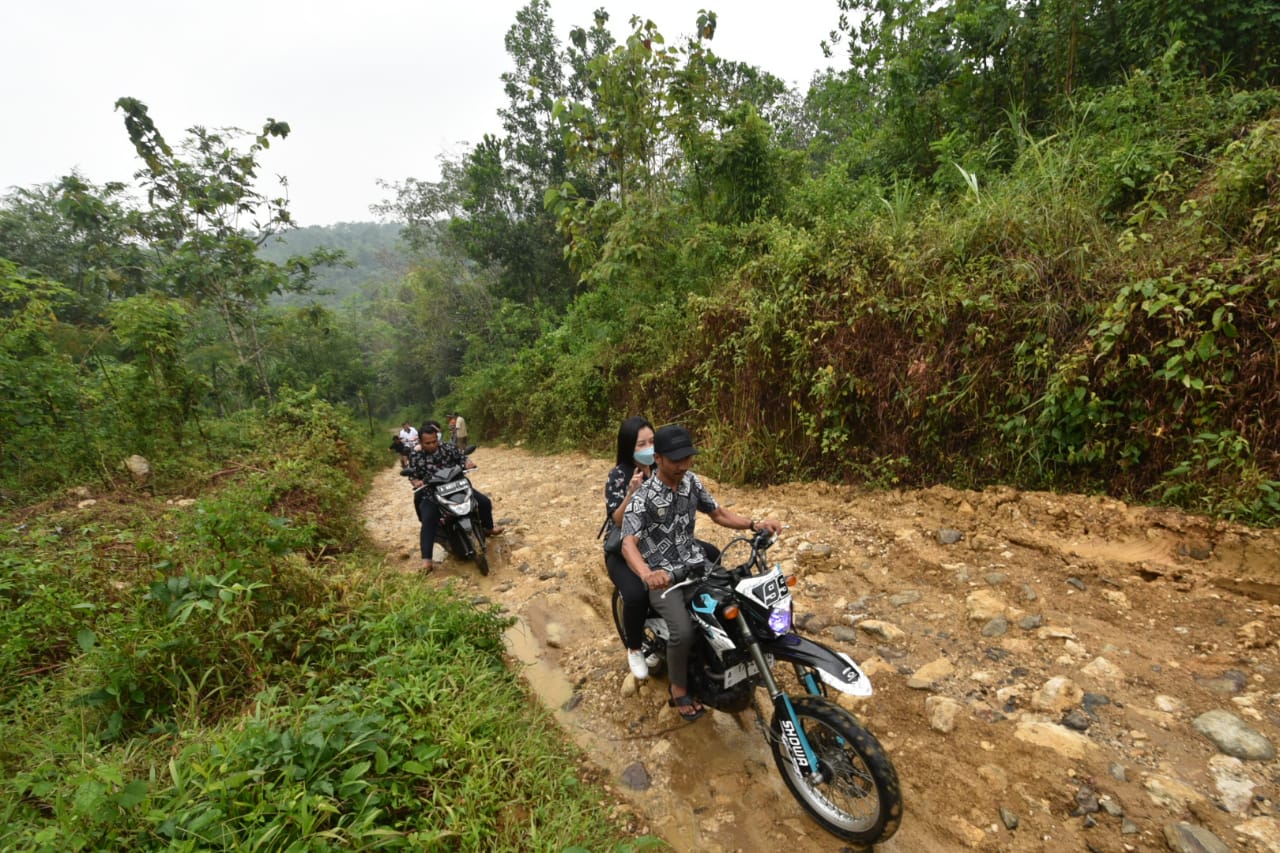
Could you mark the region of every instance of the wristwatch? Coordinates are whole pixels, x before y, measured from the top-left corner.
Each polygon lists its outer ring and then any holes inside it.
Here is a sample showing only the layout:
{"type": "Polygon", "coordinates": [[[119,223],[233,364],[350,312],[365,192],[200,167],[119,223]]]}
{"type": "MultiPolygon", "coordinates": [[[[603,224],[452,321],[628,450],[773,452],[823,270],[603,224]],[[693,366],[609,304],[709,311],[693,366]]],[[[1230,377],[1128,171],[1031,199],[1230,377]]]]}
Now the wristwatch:
{"type": "Polygon", "coordinates": [[[750,528],[751,532],[757,532],[759,521],[754,518],[750,520],[750,528]]]}

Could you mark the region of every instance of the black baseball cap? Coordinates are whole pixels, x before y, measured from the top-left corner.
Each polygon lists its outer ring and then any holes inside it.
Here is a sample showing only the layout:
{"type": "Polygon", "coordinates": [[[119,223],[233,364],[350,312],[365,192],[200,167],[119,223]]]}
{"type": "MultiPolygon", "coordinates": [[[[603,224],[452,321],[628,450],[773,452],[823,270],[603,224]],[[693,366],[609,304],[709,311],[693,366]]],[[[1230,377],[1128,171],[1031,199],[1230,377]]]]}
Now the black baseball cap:
{"type": "Polygon", "coordinates": [[[676,424],[670,424],[661,427],[655,432],[654,449],[656,453],[674,461],[682,460],[699,452],[693,442],[689,432],[683,426],[676,424]]]}

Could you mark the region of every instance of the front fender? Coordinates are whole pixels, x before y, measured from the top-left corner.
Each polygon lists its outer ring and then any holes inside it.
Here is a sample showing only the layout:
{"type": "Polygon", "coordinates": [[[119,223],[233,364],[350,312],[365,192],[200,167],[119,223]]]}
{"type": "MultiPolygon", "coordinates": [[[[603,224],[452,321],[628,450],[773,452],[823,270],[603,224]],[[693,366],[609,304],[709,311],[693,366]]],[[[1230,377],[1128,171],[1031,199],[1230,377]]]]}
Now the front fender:
{"type": "Polygon", "coordinates": [[[772,640],[760,642],[762,650],[776,659],[795,663],[813,668],[825,684],[842,693],[857,696],[869,696],[873,693],[870,679],[847,654],[830,649],[819,643],[793,633],[772,640]]]}

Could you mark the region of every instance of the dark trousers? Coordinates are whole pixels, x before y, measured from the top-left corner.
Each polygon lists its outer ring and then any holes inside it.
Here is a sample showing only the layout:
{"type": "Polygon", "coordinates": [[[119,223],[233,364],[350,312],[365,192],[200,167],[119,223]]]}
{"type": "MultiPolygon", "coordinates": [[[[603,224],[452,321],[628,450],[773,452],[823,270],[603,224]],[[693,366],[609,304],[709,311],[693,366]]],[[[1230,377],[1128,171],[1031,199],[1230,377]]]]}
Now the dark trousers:
{"type": "Polygon", "coordinates": [[[668,588],[649,590],[650,602],[666,623],[668,631],[666,655],[670,685],[687,688],[687,662],[694,638],[694,627],[688,609],[688,604],[693,595],[692,586],[672,590],[668,588]]]}
{"type": "Polygon", "coordinates": [[[622,641],[628,649],[640,650],[643,639],[644,622],[649,608],[649,598],[647,585],[630,569],[622,555],[605,553],[605,563],[610,578],[620,593],[623,603],[623,625],[620,633],[622,641]]]}
{"type": "MultiPolygon", "coordinates": [[[[422,558],[428,560],[432,559],[433,548],[439,523],[439,509],[428,486],[415,493],[415,510],[421,523],[420,544],[422,558]]],[[[494,525],[492,502],[485,494],[473,489],[472,494],[478,508],[481,525],[485,530],[493,529],[494,525]]]]}

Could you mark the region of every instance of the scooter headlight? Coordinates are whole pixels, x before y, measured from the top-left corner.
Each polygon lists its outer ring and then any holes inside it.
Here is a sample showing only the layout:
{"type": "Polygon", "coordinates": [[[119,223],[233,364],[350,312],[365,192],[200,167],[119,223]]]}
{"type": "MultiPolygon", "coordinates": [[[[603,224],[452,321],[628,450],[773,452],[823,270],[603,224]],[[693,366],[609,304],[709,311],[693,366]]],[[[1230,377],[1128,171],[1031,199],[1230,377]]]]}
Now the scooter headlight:
{"type": "Polygon", "coordinates": [[[767,621],[769,629],[777,635],[784,635],[790,631],[792,623],[792,615],[790,609],[776,608],[771,610],[767,621]]]}

